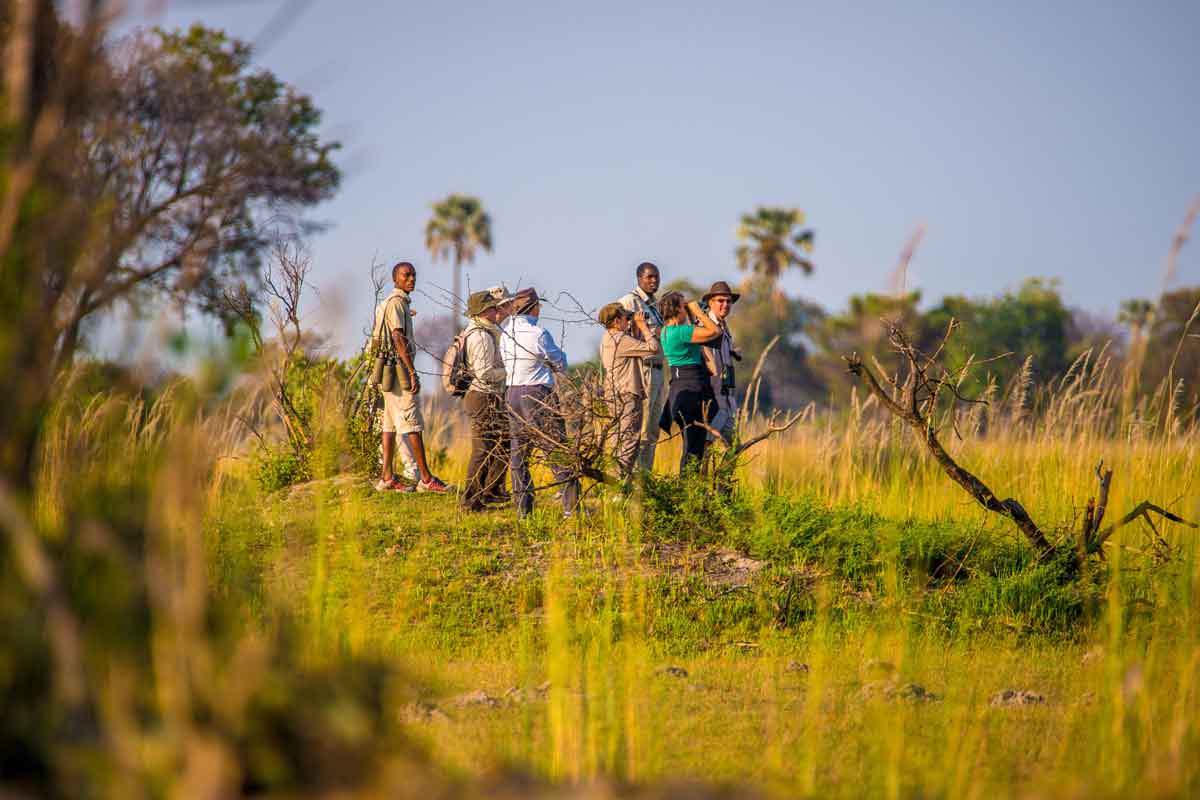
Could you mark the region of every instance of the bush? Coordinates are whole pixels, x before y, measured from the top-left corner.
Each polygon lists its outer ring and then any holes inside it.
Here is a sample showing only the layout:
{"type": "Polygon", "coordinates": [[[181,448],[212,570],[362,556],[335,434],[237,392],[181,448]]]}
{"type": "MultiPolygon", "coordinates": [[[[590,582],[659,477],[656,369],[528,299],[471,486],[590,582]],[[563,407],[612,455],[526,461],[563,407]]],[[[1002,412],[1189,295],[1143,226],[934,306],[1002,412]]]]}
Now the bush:
{"type": "Polygon", "coordinates": [[[701,544],[715,541],[721,533],[732,529],[749,517],[750,509],[743,495],[735,491],[715,491],[710,478],[690,472],[680,476],[646,475],[644,481],[643,515],[642,522],[644,531],[657,538],[701,544]]]}
{"type": "Polygon", "coordinates": [[[254,476],[261,488],[268,493],[312,479],[310,459],[289,449],[274,449],[263,446],[255,453],[253,463],[254,476]]]}

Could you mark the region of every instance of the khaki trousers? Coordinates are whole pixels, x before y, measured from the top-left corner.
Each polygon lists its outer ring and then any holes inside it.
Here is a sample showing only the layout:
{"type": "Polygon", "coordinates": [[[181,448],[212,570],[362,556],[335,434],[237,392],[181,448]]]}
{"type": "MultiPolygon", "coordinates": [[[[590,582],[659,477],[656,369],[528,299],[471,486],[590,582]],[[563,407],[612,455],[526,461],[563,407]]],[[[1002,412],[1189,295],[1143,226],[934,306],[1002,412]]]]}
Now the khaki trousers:
{"type": "Polygon", "coordinates": [[[657,443],[660,433],[660,419],[668,397],[665,368],[652,368],[643,363],[642,370],[643,384],[645,388],[639,445],[638,461],[641,468],[646,471],[652,471],[657,443]]]}
{"type": "Polygon", "coordinates": [[[468,510],[477,510],[490,501],[497,499],[504,494],[504,480],[507,467],[507,440],[508,426],[503,401],[498,394],[471,389],[463,397],[463,407],[470,420],[471,451],[461,505],[468,510]]]}
{"type": "Polygon", "coordinates": [[[622,479],[627,478],[636,466],[642,429],[643,397],[635,394],[627,393],[618,393],[608,398],[609,407],[616,418],[616,424],[610,444],[615,459],[618,463],[622,479]]]}

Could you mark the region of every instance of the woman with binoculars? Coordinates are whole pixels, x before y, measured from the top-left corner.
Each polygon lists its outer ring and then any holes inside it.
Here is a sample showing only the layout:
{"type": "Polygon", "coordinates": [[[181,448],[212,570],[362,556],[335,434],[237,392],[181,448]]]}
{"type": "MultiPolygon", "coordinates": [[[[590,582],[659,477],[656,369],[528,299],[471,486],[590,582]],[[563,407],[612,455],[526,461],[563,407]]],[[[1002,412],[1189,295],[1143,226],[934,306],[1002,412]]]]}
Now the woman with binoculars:
{"type": "Polygon", "coordinates": [[[680,292],[670,292],[659,301],[659,312],[665,323],[660,335],[661,348],[670,370],[670,385],[667,408],[670,420],[681,427],[684,443],[680,464],[681,474],[690,467],[698,469],[704,455],[708,436],[707,426],[714,411],[715,399],[708,369],[703,358],[702,347],[721,336],[721,330],[695,301],[688,302],[680,292]]]}

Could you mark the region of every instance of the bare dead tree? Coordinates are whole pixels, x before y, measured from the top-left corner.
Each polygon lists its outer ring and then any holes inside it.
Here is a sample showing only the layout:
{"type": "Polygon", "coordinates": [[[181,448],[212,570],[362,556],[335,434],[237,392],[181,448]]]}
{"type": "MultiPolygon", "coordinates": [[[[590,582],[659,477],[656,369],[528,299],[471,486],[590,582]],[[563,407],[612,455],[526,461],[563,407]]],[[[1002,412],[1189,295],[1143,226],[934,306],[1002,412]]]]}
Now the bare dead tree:
{"type": "Polygon", "coordinates": [[[1116,530],[1141,517],[1153,527],[1150,514],[1193,527],[1197,526],[1149,501],[1144,501],[1113,524],[1101,529],[1106,512],[1113,473],[1101,466],[1096,469],[1099,484],[1097,497],[1089,499],[1081,526],[1071,547],[1053,543],[1016,498],[1000,499],[987,484],[957,462],[942,446],[935,417],[942,402],[952,406],[984,402],[962,396],[959,390],[968,368],[989,362],[993,359],[972,361],[958,369],[948,369],[941,360],[941,354],[958,325],[956,320],[951,321],[941,341],[932,353],[926,354],[916,347],[898,325],[884,320],[891,346],[901,357],[901,371],[894,377],[885,376],[890,392],[856,353],[845,357],[848,371],[862,380],[870,393],[895,417],[910,426],[945,473],[984,508],[1010,519],[1043,559],[1064,555],[1078,565],[1089,556],[1098,553],[1116,530]]]}
{"type": "MultiPolygon", "coordinates": [[[[248,330],[265,371],[272,407],[285,432],[289,446],[298,453],[306,452],[312,447],[314,436],[312,420],[300,410],[289,377],[292,366],[304,355],[304,347],[308,338],[302,326],[300,307],[311,269],[311,258],[304,243],[295,237],[277,234],[274,240],[261,291],[257,296],[243,284],[235,290],[225,292],[223,300],[226,311],[241,321],[248,330]],[[258,308],[265,305],[274,333],[273,341],[265,340],[262,331],[262,319],[258,308]]],[[[263,438],[252,420],[242,420],[258,437],[263,438]]]]}

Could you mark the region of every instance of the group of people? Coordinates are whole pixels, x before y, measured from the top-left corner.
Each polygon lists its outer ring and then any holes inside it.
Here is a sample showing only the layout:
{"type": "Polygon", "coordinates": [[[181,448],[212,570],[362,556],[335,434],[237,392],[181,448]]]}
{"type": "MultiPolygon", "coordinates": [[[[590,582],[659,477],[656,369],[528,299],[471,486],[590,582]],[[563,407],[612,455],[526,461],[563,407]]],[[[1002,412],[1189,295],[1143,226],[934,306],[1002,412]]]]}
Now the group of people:
{"type": "MultiPolygon", "coordinates": [[[[721,280],[699,299],[690,301],[677,291],[657,297],[662,277],[656,264],[644,261],[636,269],[637,288],[599,310],[598,320],[604,329],[600,349],[605,400],[614,418],[613,455],[625,479],[638,470],[652,471],[659,435],[677,425],[683,437],[680,472],[702,462],[708,442],[717,436],[732,440],[737,418],[735,364],[741,357],[728,326],[728,315],[740,296],[721,280]]],[[[535,452],[567,440],[556,392],[556,375],[567,370],[567,356],[540,321],[542,298],[530,287],[510,295],[502,286],[470,294],[466,304],[467,326],[456,341],[468,381],[461,403],[470,423],[471,452],[460,503],[470,513],[513,503],[521,517],[530,513],[535,503],[530,464],[535,452]],[[511,473],[511,493],[506,488],[505,473],[511,473]]],[[[451,489],[429,471],[424,448],[410,298],[418,275],[411,262],[399,262],[391,270],[395,289],[375,310],[375,337],[395,353],[397,380],[391,391],[383,391],[383,472],[375,487],[381,491],[446,493],[451,489]],[[405,483],[392,472],[396,453],[405,464],[405,483]]],[[[547,459],[566,517],[577,512],[580,481],[568,466],[547,459]]]]}

